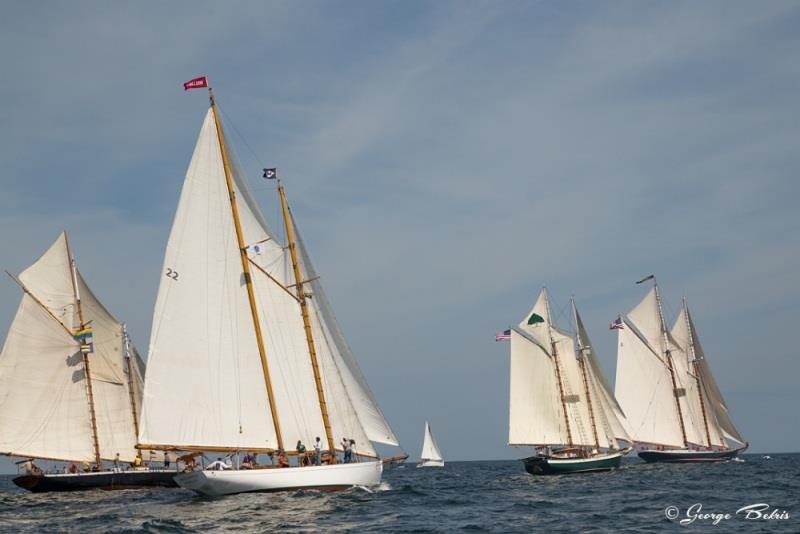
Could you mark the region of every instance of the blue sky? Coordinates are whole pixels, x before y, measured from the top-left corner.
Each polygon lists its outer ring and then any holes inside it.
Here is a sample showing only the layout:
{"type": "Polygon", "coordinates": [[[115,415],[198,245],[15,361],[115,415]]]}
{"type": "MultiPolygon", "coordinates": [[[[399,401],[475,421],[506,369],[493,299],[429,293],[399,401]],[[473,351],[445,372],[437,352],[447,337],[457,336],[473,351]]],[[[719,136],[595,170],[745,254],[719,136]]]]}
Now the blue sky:
{"type": "MultiPolygon", "coordinates": [[[[634,280],[655,271],[673,314],[687,295],[707,354],[739,428],[755,451],[797,451],[800,360],[792,333],[800,313],[800,218],[797,213],[800,116],[797,98],[800,75],[800,6],[791,2],[363,2],[6,3],[0,10],[0,128],[0,267],[19,273],[66,228],[82,271],[98,296],[128,325],[138,346],[145,353],[164,248],[184,174],[207,103],[203,91],[183,93],[182,82],[205,73],[214,85],[240,159],[270,220],[279,213],[273,191],[258,178],[261,166],[277,166],[284,177],[294,212],[344,330],[386,414],[411,456],[419,454],[425,418],[430,420],[446,459],[521,458],[527,451],[507,448],[508,345],[493,341],[494,333],[521,318],[546,283],[560,311],[574,293],[605,369],[613,381],[615,338],[606,325],[644,295],[634,280]]],[[[4,337],[20,295],[9,279],[0,284],[0,336],[4,337]]]]}

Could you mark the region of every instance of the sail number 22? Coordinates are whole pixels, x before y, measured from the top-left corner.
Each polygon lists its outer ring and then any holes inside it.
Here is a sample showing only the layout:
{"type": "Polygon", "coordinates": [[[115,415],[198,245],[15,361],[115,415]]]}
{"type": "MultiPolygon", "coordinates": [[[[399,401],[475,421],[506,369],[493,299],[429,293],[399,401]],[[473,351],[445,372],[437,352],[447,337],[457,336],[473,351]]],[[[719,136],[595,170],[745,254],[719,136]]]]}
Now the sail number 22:
{"type": "Polygon", "coordinates": [[[165,275],[169,278],[177,281],[179,276],[178,272],[170,268],[167,268],[165,275]]]}

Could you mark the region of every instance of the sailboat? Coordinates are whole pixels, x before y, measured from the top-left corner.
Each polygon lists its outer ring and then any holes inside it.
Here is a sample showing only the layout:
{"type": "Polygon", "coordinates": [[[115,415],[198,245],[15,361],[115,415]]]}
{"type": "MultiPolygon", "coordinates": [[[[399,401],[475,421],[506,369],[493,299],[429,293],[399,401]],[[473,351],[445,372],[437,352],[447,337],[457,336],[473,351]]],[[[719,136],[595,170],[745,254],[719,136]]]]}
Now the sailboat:
{"type": "Polygon", "coordinates": [[[14,279],[23,290],[23,296],[0,355],[0,454],[23,458],[28,472],[13,479],[15,485],[34,492],[83,490],[96,488],[117,489],[150,486],[176,487],[173,471],[145,468],[121,470],[118,462],[142,463],[135,447],[144,365],[128,338],[126,328],[111,315],[90,290],[77,268],[65,231],[35,263],[14,279]],[[32,462],[37,459],[73,463],[75,472],[83,464],[84,472],[46,473],[32,462]],[[116,463],[116,468],[104,467],[103,461],[116,463]]]}
{"type": "Polygon", "coordinates": [[[269,228],[236,162],[223,130],[215,97],[209,86],[210,107],[205,116],[184,183],[169,239],[153,319],[139,448],[236,454],[242,453],[297,456],[299,465],[308,457],[300,451],[320,439],[321,454],[309,466],[280,468],[272,465],[251,465],[251,469],[197,470],[178,475],[175,480],[182,487],[207,495],[316,488],[330,490],[380,484],[383,465],[372,443],[398,446],[398,441],[379,408],[339,328],[295,223],[276,169],[264,169],[264,177],[276,182],[286,237],[285,245],[269,228]],[[354,461],[343,463],[336,454],[343,451],[354,461]]]}
{"type": "Polygon", "coordinates": [[[554,325],[551,319],[549,300],[546,289],[542,289],[536,303],[523,321],[517,327],[511,327],[510,402],[509,446],[534,446],[536,454],[523,460],[527,472],[534,475],[548,475],[611,470],[619,466],[623,455],[631,450],[632,441],[626,429],[625,417],[613,394],[597,359],[573,300],[572,304],[576,333],[574,338],[554,325]]]}
{"type": "Polygon", "coordinates": [[[714,379],[701,346],[685,300],[682,309],[671,330],[666,327],[659,288],[653,275],[637,282],[653,281],[653,286],[644,298],[631,312],[617,320],[618,348],[616,395],[628,418],[633,437],[637,443],[638,455],[647,462],[707,462],[724,461],[733,458],[748,446],[733,424],[723,397],[714,379]]]}
{"type": "Polygon", "coordinates": [[[419,463],[416,467],[444,467],[444,461],[439,448],[433,437],[429,423],[426,421],[425,425],[424,440],[419,463]]]}

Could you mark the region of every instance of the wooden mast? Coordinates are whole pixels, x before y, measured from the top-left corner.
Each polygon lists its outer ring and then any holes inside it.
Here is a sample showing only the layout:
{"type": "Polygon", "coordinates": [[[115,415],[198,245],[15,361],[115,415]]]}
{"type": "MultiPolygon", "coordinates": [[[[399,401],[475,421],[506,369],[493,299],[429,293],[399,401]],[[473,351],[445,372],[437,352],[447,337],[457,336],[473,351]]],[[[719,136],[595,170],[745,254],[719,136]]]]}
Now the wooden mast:
{"type": "Polygon", "coordinates": [[[280,450],[284,449],[283,440],[278,417],[270,375],[257,308],[247,254],[247,248],[245,244],[239,216],[229,159],[224,140],[222,128],[219,116],[217,112],[216,103],[211,87],[208,87],[211,107],[213,113],[229,197],[235,228],[245,283],[247,291],[263,373],[265,383],[268,395],[269,404],[278,446],[280,450]]]}
{"type": "Polygon", "coordinates": [[[694,335],[689,315],[688,307],[686,302],[686,298],[684,296],[683,301],[684,314],[687,326],[687,331],[689,335],[689,346],[692,358],[692,362],[698,393],[708,445],[710,449],[712,446],[710,433],[703,392],[703,385],[700,379],[700,373],[694,346],[694,335]]]}
{"type": "Polygon", "coordinates": [[[670,349],[669,351],[668,336],[665,320],[663,314],[660,295],[655,277],[653,277],[655,293],[660,321],[662,336],[663,351],[666,357],[667,365],[670,372],[671,380],[673,388],[673,393],[677,408],[679,418],[679,422],[683,440],[687,450],[689,447],[681,405],[679,393],[675,374],[673,358],[670,349]]]}
{"type": "MultiPolygon", "coordinates": [[[[135,437],[135,442],[138,442],[139,430],[137,411],[137,407],[135,395],[135,389],[134,372],[130,350],[130,345],[126,325],[123,323],[121,327],[122,331],[124,347],[124,351],[126,363],[128,379],[128,384],[130,401],[135,437]]],[[[138,450],[136,454],[140,454],[138,450]]]]}
{"type": "Polygon", "coordinates": [[[569,421],[569,417],[566,404],[566,400],[563,387],[558,354],[556,344],[553,338],[552,333],[551,316],[548,296],[545,289],[545,302],[548,316],[547,318],[548,332],[550,339],[551,349],[555,366],[556,376],[558,384],[560,397],[565,421],[568,439],[568,444],[571,448],[573,445],[573,439],[569,421]]]}
{"type": "MultiPolygon", "coordinates": [[[[93,390],[89,358],[89,353],[83,350],[83,340],[80,343],[83,360],[85,377],[86,379],[93,442],[95,455],[95,464],[99,467],[101,464],[101,458],[99,444],[95,404],[93,394],[93,390]]],[[[86,325],[82,308],[79,289],[77,279],[77,272],[75,259],[72,256],[66,231],[64,231],[65,244],[68,257],[70,264],[72,285],[75,302],[79,316],[80,330],[86,329],[86,325]]]]}
{"type": "Polygon", "coordinates": [[[301,270],[297,259],[297,255],[294,232],[294,222],[289,209],[283,184],[276,176],[284,221],[286,230],[287,240],[293,268],[297,298],[300,304],[311,364],[316,386],[319,404],[329,448],[331,461],[335,464],[336,458],[334,440],[327,407],[311,326],[301,270]]]}
{"type": "Polygon", "coordinates": [[[576,337],[580,356],[580,364],[589,414],[595,443],[595,448],[599,451],[600,447],[599,440],[594,414],[586,370],[586,353],[589,349],[583,346],[583,344],[578,327],[578,321],[577,310],[575,305],[574,296],[571,300],[576,330],[576,337]]]}

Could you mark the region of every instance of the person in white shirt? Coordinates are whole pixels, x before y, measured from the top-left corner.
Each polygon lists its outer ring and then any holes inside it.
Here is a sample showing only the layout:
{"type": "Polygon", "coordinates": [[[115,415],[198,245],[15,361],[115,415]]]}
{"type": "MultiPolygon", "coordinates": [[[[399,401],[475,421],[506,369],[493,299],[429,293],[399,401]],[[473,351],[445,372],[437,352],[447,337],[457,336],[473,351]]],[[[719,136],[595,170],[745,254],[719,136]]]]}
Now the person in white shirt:
{"type": "Polygon", "coordinates": [[[218,457],[216,461],[210,464],[206,468],[206,470],[222,470],[231,469],[232,467],[231,465],[226,463],[222,461],[222,459],[218,457]]]}
{"type": "Polygon", "coordinates": [[[317,466],[321,465],[321,453],[322,447],[320,437],[316,437],[316,439],[314,445],[315,458],[314,461],[317,466]]]}

